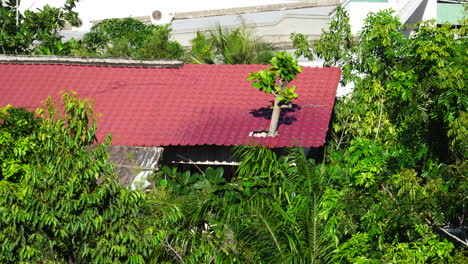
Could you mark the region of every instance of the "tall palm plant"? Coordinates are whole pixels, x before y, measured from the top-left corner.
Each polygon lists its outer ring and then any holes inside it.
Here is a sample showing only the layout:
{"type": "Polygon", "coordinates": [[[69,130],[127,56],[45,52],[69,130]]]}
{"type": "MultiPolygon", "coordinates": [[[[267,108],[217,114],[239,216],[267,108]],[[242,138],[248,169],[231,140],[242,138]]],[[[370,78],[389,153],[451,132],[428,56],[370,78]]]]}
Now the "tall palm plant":
{"type": "Polygon", "coordinates": [[[290,169],[288,177],[282,182],[277,184],[273,195],[269,194],[265,195],[260,192],[242,203],[243,215],[233,228],[237,233],[237,239],[242,245],[245,251],[252,251],[257,258],[265,263],[330,263],[335,244],[333,240],[333,234],[326,228],[323,213],[330,210],[324,200],[326,187],[329,182],[324,174],[316,173],[312,162],[306,159],[301,150],[295,150],[288,161],[296,164],[290,169]]]}
{"type": "Polygon", "coordinates": [[[273,45],[254,35],[247,26],[243,25],[234,29],[228,29],[218,25],[208,30],[207,36],[199,31],[197,37],[191,41],[192,45],[192,49],[187,53],[187,61],[190,63],[209,63],[232,64],[267,64],[274,55],[273,50],[273,45]]]}

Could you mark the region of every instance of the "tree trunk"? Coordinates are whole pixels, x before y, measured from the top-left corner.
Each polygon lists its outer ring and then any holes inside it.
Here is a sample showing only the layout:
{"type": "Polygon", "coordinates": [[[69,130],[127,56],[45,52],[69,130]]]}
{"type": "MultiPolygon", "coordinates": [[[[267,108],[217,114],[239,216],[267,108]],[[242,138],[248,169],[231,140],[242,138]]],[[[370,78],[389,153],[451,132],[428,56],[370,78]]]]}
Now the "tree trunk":
{"type": "Polygon", "coordinates": [[[271,118],[270,125],[267,137],[273,137],[277,136],[277,131],[279,119],[281,111],[279,104],[278,96],[275,96],[274,102],[272,115],[271,118]]]}
{"type": "Polygon", "coordinates": [[[76,262],[76,260],[73,253],[73,247],[69,246],[68,249],[69,253],[68,251],[68,263],[71,264],[75,264],[76,262]]]}
{"type": "MultiPolygon", "coordinates": [[[[17,0],[16,3],[16,27],[20,26],[19,25],[19,3],[20,5],[19,0],[17,0]]],[[[17,27],[17,31],[19,30],[17,27]]]]}
{"type": "MultiPolygon", "coordinates": [[[[280,100],[278,100],[279,94],[275,94],[275,97],[273,106],[273,110],[271,118],[270,127],[267,136],[270,137],[276,137],[278,134],[277,130],[281,111],[281,107],[279,106],[280,100]]],[[[280,82],[280,92],[284,92],[283,91],[288,83],[286,81],[282,80],[280,82]]]]}

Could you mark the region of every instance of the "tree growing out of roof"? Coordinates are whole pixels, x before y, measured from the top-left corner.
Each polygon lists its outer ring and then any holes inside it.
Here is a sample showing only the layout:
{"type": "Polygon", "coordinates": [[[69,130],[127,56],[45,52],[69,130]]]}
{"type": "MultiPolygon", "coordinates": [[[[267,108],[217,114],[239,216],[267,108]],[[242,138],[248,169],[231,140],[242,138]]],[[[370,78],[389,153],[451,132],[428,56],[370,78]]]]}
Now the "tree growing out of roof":
{"type": "Polygon", "coordinates": [[[270,61],[270,66],[264,70],[257,71],[249,74],[248,80],[252,81],[252,86],[268,94],[272,94],[274,96],[274,100],[272,108],[273,110],[269,130],[267,136],[270,137],[274,137],[278,135],[277,131],[281,110],[282,109],[291,107],[292,100],[298,97],[295,91],[296,86],[287,87],[290,82],[295,79],[302,70],[295,59],[287,52],[283,51],[284,52],[277,52],[275,56],[270,61]]]}

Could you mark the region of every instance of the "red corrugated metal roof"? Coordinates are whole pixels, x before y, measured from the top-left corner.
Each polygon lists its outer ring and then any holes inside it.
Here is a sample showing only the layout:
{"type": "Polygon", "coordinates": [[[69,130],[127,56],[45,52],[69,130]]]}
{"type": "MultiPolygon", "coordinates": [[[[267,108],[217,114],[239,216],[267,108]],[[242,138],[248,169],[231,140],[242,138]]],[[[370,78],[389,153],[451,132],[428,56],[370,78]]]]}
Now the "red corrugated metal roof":
{"type": "MultiPolygon", "coordinates": [[[[9,104],[18,107],[36,108],[49,95],[56,95],[63,90],[76,90],[80,97],[89,97],[95,99],[95,111],[102,114],[98,126],[98,138],[102,139],[107,133],[113,133],[113,145],[148,146],[189,145],[239,145],[248,143],[250,131],[268,130],[269,120],[260,113],[271,105],[273,97],[265,94],[252,87],[246,79],[249,73],[265,68],[265,65],[185,65],[181,68],[150,68],[65,65],[0,64],[0,107],[9,104]]],[[[312,68],[304,67],[303,71],[293,83],[297,86],[298,99],[294,102],[298,108],[293,112],[284,113],[284,123],[279,126],[279,136],[272,138],[255,138],[259,143],[274,147],[280,147],[298,145],[306,147],[320,147],[324,142],[341,72],[339,68],[312,68]]]]}

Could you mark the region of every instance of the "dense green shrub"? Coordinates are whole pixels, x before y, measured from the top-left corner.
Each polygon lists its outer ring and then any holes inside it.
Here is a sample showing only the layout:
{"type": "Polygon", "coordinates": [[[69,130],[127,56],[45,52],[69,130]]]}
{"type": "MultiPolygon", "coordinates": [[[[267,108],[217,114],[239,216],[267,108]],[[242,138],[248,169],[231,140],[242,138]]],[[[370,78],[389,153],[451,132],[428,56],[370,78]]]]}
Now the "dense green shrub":
{"type": "Polygon", "coordinates": [[[77,53],[82,53],[99,56],[112,57],[135,58],[160,59],[176,59],[181,57],[184,52],[183,48],[179,43],[169,40],[171,30],[169,26],[148,25],[132,18],[125,18],[123,19],[106,19],[93,26],[80,42],[80,43],[86,50],[77,50],[77,53]]]}

